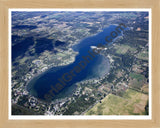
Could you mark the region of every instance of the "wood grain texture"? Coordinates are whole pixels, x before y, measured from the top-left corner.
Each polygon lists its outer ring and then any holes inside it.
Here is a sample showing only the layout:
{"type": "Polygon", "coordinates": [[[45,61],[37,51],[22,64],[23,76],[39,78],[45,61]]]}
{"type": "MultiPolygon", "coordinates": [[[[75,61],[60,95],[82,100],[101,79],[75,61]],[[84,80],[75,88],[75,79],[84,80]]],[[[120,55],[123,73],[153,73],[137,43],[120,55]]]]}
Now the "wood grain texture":
{"type": "Polygon", "coordinates": [[[160,1],[158,0],[101,0],[0,0],[0,87],[1,85],[0,92],[0,128],[45,128],[43,127],[50,128],[54,127],[59,128],[95,128],[99,127],[104,128],[122,128],[126,127],[137,128],[160,128],[160,49],[159,51],[160,45],[160,6],[160,1]],[[19,120],[8,120],[8,9],[11,8],[151,8],[152,10],[152,95],[152,120],[62,120],[19,120]]]}

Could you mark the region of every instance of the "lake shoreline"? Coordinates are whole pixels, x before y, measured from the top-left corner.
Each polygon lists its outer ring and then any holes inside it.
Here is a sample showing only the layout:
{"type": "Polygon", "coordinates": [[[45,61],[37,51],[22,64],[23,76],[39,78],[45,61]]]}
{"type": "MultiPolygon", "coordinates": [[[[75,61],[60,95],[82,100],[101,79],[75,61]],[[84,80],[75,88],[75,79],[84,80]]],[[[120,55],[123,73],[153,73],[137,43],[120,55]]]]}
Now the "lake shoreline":
{"type": "MultiPolygon", "coordinates": [[[[117,26],[113,25],[111,25],[108,27],[103,29],[103,31],[98,33],[95,35],[87,37],[86,38],[81,40],[75,47],[77,46],[78,47],[78,51],[73,48],[72,48],[75,52],[79,52],[78,53],[75,57],[75,61],[73,63],[66,65],[65,70],[62,69],[64,68],[62,67],[59,68],[63,68],[59,70],[57,70],[59,74],[61,74],[61,77],[65,72],[66,74],[66,71],[70,70],[74,67],[71,67],[77,65],[77,64],[82,58],[82,56],[86,56],[85,52],[87,53],[87,52],[90,48],[90,46],[92,46],[91,42],[90,42],[86,44],[85,41],[88,40],[94,40],[94,38],[99,39],[105,39],[105,37],[107,34],[108,33],[112,31],[113,31],[113,29],[117,26]],[[85,51],[86,52],[82,51],[85,49],[82,47],[86,47],[85,51]],[[69,69],[67,68],[66,70],[66,67],[69,67],[69,69]],[[62,73],[60,73],[61,71],[62,73]],[[109,31],[108,30],[109,28],[109,31]],[[98,37],[99,36],[101,37],[98,37]]],[[[36,74],[31,80],[28,81],[26,85],[27,85],[27,89],[30,88],[30,89],[34,86],[32,85],[31,84],[32,80],[34,80],[36,77],[37,79],[43,75],[43,77],[44,77],[43,73],[44,74],[46,75],[44,79],[48,79],[52,80],[53,83],[53,80],[56,84],[56,80],[57,81],[59,77],[56,75],[56,79],[52,74],[52,77],[48,75],[48,78],[47,75],[48,71],[53,68],[54,68],[54,67],[50,67],[52,68],[47,69],[45,72],[36,74]],[[31,86],[29,86],[30,84],[31,86]],[[52,78],[49,78],[50,77],[52,78]]],[[[93,67],[94,71],[94,74],[91,73],[92,71],[87,75],[86,73],[85,75],[84,77],[83,75],[81,75],[85,78],[84,80],[86,80],[86,79],[85,76],[88,76],[87,77],[87,79],[89,75],[89,77],[92,76],[97,73],[96,69],[94,68],[97,64],[98,66],[100,61],[100,64],[102,60],[101,59],[98,63],[96,62],[97,58],[95,60],[95,57],[93,63],[90,63],[86,66],[89,66],[89,69],[92,70],[93,67]],[[89,64],[90,65],[92,66],[90,68],[89,64]]],[[[76,84],[78,82],[83,81],[83,80],[83,78],[75,78],[75,80],[71,82],[74,84],[76,84]],[[82,79],[82,80],[78,80],[78,79],[82,79]]],[[[103,74],[103,76],[98,76],[97,78],[99,77],[103,77],[104,76],[109,73],[109,69],[107,71],[107,73],[103,74]]],[[[36,83],[37,84],[38,84],[36,88],[38,87],[38,91],[39,90],[43,87],[38,85],[40,84],[36,83]]],[[[95,45],[98,45],[95,43],[101,43],[100,41],[95,41],[97,40],[94,41],[95,45]]],[[[101,55],[100,55],[102,59],[105,56],[101,55]]],[[[110,67],[111,66],[107,65],[108,69],[110,67]]],[[[44,85],[42,82],[39,83],[42,85],[44,85]]],[[[104,68],[102,67],[106,65],[104,65],[103,64],[101,68],[104,68]]],[[[84,69],[83,72],[85,73],[85,72],[87,73],[84,69]]],[[[47,86],[46,84],[48,84],[49,83],[46,83],[44,84],[47,86]]],[[[105,42],[101,42],[104,43],[108,43],[104,41],[105,42]]],[[[99,58],[99,54],[98,56],[95,56],[99,58]]],[[[98,75],[100,72],[102,71],[98,72],[98,75]]],[[[35,83],[34,81],[34,85],[35,87],[35,83]]],[[[51,85],[53,84],[51,83],[49,84],[51,85]]],[[[30,93],[30,95],[34,95],[32,94],[30,93]]],[[[57,68],[60,66],[56,67],[55,68],[57,68]]],[[[109,61],[108,58],[107,61],[109,61]]],[[[57,74],[57,72],[54,73],[57,74]]],[[[44,93],[40,94],[43,95],[43,94],[44,93]]],[[[116,39],[113,41],[114,42],[116,39]]],[[[43,81],[41,80],[40,80],[39,81],[43,81]]],[[[77,75],[76,77],[78,77],[77,75]]],[[[87,69],[88,71],[88,68],[87,69]]]]}

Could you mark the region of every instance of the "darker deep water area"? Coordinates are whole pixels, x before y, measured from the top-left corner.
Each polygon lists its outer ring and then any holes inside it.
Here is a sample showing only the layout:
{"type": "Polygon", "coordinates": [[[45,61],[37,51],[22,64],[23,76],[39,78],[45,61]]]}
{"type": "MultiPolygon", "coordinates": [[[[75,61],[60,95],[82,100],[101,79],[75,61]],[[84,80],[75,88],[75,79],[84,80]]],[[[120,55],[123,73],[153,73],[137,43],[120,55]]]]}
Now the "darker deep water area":
{"type": "MultiPolygon", "coordinates": [[[[114,25],[110,25],[110,26],[104,29],[103,30],[103,31],[93,36],[88,37],[80,41],[77,45],[73,46],[73,50],[79,53],[76,57],[74,62],[70,64],[65,66],[55,67],[50,69],[34,78],[28,83],[27,88],[31,95],[35,96],[40,99],[44,100],[44,95],[48,93],[48,92],[51,88],[51,85],[54,86],[58,83],[59,83],[58,79],[61,78],[64,73],[67,73],[71,71],[75,66],[79,65],[79,62],[83,60],[85,60],[81,57],[89,55],[88,51],[92,51],[91,48],[91,46],[96,46],[100,43],[103,44],[107,44],[106,39],[105,41],[106,36],[110,36],[110,33],[116,29],[114,28],[118,27],[114,25]]],[[[85,68],[80,71],[82,72],[76,73],[75,72],[76,76],[71,78],[73,79],[65,84],[68,84],[62,89],[64,90],[69,87],[80,81],[93,78],[99,77],[109,72],[109,64],[108,59],[103,56],[98,54],[88,63],[87,64],[85,68]]],[[[62,92],[60,90],[57,94],[57,95],[62,92]]]]}

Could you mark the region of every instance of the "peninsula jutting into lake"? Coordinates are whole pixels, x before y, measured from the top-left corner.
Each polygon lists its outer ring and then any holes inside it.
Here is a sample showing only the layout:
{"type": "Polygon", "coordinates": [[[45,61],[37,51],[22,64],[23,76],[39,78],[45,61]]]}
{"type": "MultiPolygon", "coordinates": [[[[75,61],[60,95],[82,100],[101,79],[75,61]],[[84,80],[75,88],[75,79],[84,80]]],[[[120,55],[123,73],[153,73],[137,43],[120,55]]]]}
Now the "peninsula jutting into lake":
{"type": "Polygon", "coordinates": [[[11,92],[12,115],[148,115],[149,105],[149,14],[146,10],[142,12],[138,11],[116,11],[118,12],[112,11],[49,11],[12,11],[12,38],[11,42],[12,48],[12,79],[11,92]],[[99,51],[97,55],[94,51],[99,51]]]}

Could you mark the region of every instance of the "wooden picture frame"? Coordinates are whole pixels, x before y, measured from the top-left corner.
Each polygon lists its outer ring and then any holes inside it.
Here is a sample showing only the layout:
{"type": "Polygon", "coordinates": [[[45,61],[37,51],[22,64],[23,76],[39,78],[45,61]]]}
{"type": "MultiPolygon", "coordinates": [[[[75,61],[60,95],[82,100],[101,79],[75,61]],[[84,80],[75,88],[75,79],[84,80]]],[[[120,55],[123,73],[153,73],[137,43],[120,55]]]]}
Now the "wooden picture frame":
{"type": "Polygon", "coordinates": [[[78,127],[76,128],[85,127],[105,127],[103,128],[110,127],[116,127],[114,128],[120,127],[120,128],[124,127],[128,127],[151,128],[151,127],[156,128],[160,127],[160,117],[159,119],[160,113],[160,90],[159,86],[160,82],[159,77],[160,77],[159,73],[160,69],[158,65],[160,61],[159,56],[159,49],[158,51],[160,38],[159,36],[160,32],[159,30],[160,26],[159,21],[160,23],[160,18],[158,17],[160,13],[160,0],[143,0],[139,1],[137,0],[133,1],[123,0],[109,1],[111,0],[102,1],[98,1],[90,0],[92,1],[76,0],[71,1],[61,0],[52,0],[54,1],[46,0],[37,0],[35,1],[31,0],[25,1],[27,0],[0,0],[0,83],[1,87],[0,92],[0,102],[1,100],[0,109],[0,127],[4,128],[8,128],[13,127],[19,128],[24,127],[22,128],[47,127],[47,128],[54,127],[78,127]],[[13,8],[68,8],[123,8],[146,8],[152,10],[151,26],[152,24],[152,36],[151,40],[152,44],[152,78],[151,76],[152,82],[152,112],[152,119],[146,120],[122,120],[124,119],[116,120],[72,120],[41,120],[41,118],[37,120],[9,120],[9,106],[8,101],[9,97],[8,92],[9,88],[8,83],[9,85],[8,79],[9,75],[9,61],[8,63],[9,52],[8,48],[9,44],[9,18],[8,20],[9,10],[9,9],[13,8]]]}

